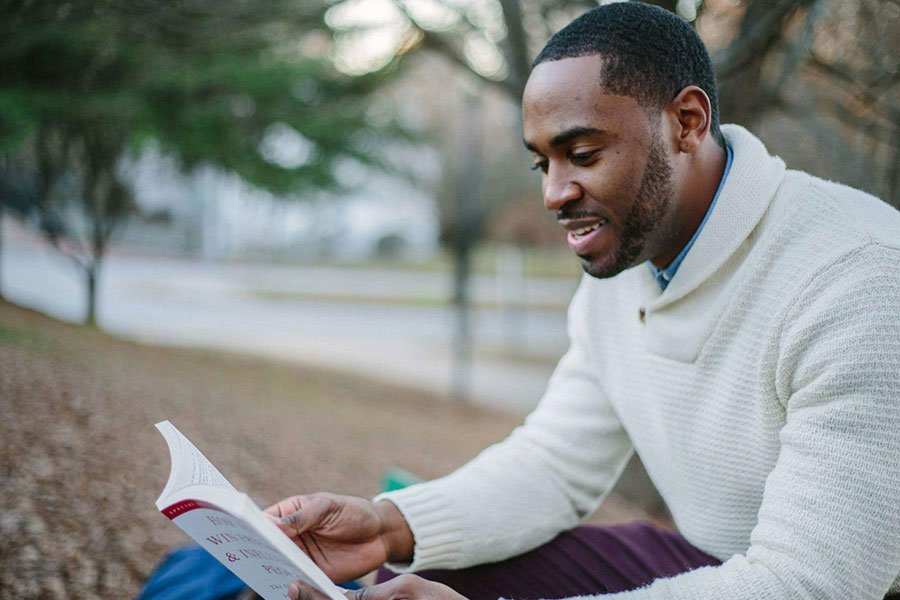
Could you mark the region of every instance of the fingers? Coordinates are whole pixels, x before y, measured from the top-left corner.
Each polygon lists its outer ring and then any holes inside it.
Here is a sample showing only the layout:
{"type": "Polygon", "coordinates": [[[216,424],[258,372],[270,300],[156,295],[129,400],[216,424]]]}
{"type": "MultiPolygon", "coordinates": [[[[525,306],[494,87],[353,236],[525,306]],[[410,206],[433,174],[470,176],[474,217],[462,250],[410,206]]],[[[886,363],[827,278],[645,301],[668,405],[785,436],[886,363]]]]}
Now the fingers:
{"type": "MultiPolygon", "coordinates": [[[[288,595],[293,600],[330,600],[328,596],[316,588],[301,580],[292,581],[288,589],[288,595]]],[[[356,590],[343,590],[344,594],[348,600],[362,600],[356,596],[356,590]]]]}
{"type": "Polygon", "coordinates": [[[288,589],[288,595],[293,600],[329,600],[328,596],[312,586],[300,580],[292,581],[288,589]]]}
{"type": "Polygon", "coordinates": [[[300,509],[306,497],[297,495],[290,497],[270,506],[263,511],[272,517],[281,518],[300,509]]]}
{"type": "Polygon", "coordinates": [[[288,498],[268,508],[264,511],[282,531],[291,537],[297,537],[306,531],[321,526],[326,520],[328,516],[335,508],[330,494],[315,494],[308,496],[296,496],[288,498]]]}
{"type": "Polygon", "coordinates": [[[410,574],[403,574],[384,583],[356,591],[355,600],[467,600],[451,588],[443,584],[427,580],[421,577],[410,574]]]}
{"type": "MultiPolygon", "coordinates": [[[[360,504],[370,507],[370,501],[348,496],[339,496],[327,493],[318,493],[310,495],[289,497],[263,511],[290,537],[296,537],[307,531],[323,532],[330,529],[351,527],[355,533],[361,515],[360,504]],[[351,517],[338,517],[348,511],[351,517]]],[[[363,523],[377,529],[377,516],[373,513],[368,516],[374,519],[371,523],[363,523]]]]}
{"type": "MultiPolygon", "coordinates": [[[[392,579],[384,583],[356,590],[344,591],[348,600],[465,600],[465,598],[447,586],[442,584],[426,580],[420,577],[406,574],[392,579]]],[[[326,595],[304,582],[298,580],[291,583],[288,592],[290,597],[294,600],[329,600],[326,595]]]]}
{"type": "Polygon", "coordinates": [[[306,499],[301,496],[295,496],[281,501],[267,508],[263,511],[266,516],[288,536],[293,537],[300,535],[304,530],[308,528],[308,524],[304,518],[304,512],[301,510],[306,499]]]}

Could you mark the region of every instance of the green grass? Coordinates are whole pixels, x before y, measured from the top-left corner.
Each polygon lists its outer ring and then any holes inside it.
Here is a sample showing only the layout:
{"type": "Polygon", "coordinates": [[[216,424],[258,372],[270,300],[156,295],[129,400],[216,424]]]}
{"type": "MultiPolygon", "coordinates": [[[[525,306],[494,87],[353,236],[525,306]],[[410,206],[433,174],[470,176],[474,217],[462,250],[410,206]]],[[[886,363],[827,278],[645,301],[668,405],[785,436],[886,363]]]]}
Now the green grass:
{"type": "Polygon", "coordinates": [[[23,342],[26,338],[24,334],[17,330],[11,329],[0,323],[0,345],[17,345],[23,342]]]}

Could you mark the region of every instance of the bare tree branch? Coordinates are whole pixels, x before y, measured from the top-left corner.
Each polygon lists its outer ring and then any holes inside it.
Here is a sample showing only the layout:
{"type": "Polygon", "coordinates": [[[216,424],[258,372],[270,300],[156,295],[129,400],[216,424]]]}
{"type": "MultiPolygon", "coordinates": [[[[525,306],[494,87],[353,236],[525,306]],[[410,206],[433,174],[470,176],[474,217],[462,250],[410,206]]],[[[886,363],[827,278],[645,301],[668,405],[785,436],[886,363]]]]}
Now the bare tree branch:
{"type": "Polygon", "coordinates": [[[528,42],[523,22],[522,8],[518,0],[500,0],[500,2],[507,31],[507,35],[504,46],[507,52],[507,62],[509,66],[509,86],[518,89],[517,96],[521,95],[530,71],[530,60],[528,54],[528,42]]]}
{"type": "Polygon", "coordinates": [[[803,29],[799,39],[790,48],[784,61],[778,78],[769,86],[766,96],[769,101],[773,100],[779,91],[794,75],[801,63],[810,55],[815,37],[815,29],[828,10],[831,0],[816,0],[807,12],[803,29]]]}
{"type": "Polygon", "coordinates": [[[830,78],[840,81],[843,86],[852,90],[852,98],[873,110],[880,112],[893,125],[900,127],[900,110],[884,102],[882,94],[878,93],[879,89],[893,86],[900,82],[900,73],[884,73],[880,78],[876,80],[877,86],[862,84],[858,75],[848,70],[842,66],[827,62],[814,54],[809,57],[807,64],[830,78]]]}
{"type": "Polygon", "coordinates": [[[449,37],[435,31],[423,30],[423,46],[435,51],[441,54],[456,64],[462,67],[483,81],[501,89],[506,93],[511,94],[515,97],[520,91],[517,85],[516,85],[507,78],[500,80],[490,78],[485,76],[472,67],[462,51],[450,41],[449,37]]]}
{"type": "MultiPolygon", "coordinates": [[[[402,0],[393,0],[395,5],[414,28],[420,32],[422,36],[421,47],[429,49],[445,57],[453,63],[474,75],[481,80],[504,91],[516,97],[524,87],[524,80],[520,88],[509,76],[503,79],[496,79],[485,76],[476,70],[466,56],[463,49],[454,41],[462,37],[459,33],[455,33],[437,31],[423,27],[415,18],[402,0]]],[[[461,18],[466,21],[473,31],[477,31],[476,27],[466,15],[460,14],[461,18]]],[[[442,2],[441,2],[442,6],[449,6],[442,2]]]]}
{"type": "Polygon", "coordinates": [[[713,58],[719,80],[728,79],[765,53],[767,49],[777,42],[780,36],[783,23],[798,10],[811,4],[815,0],[773,0],[769,9],[759,8],[755,10],[764,11],[758,18],[753,14],[755,7],[761,7],[765,3],[758,0],[748,10],[744,18],[746,24],[742,26],[742,33],[733,44],[713,58]]]}

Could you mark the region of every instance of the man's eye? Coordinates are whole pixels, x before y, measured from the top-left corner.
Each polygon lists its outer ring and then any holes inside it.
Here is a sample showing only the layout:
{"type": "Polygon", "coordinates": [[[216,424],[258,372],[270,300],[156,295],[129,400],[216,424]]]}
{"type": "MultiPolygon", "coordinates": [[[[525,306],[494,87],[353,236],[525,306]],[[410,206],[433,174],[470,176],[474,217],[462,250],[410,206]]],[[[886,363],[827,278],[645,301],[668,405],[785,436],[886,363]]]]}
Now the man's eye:
{"type": "Polygon", "coordinates": [[[548,167],[547,163],[542,161],[543,162],[539,162],[535,163],[531,166],[531,170],[535,171],[539,170],[543,173],[546,173],[548,167]]]}
{"type": "Polygon", "coordinates": [[[586,162],[593,158],[595,153],[596,152],[592,151],[587,152],[579,152],[570,154],[570,159],[573,163],[577,164],[581,164],[586,162]]]}

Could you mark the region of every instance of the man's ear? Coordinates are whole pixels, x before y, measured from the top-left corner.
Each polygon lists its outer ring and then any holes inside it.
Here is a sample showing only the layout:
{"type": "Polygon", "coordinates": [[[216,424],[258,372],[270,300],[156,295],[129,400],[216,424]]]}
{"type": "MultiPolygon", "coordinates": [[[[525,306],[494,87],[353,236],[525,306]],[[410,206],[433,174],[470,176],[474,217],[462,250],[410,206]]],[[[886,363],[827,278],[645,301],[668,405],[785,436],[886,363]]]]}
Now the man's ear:
{"type": "Polygon", "coordinates": [[[670,103],[667,110],[672,121],[673,127],[674,142],[680,151],[686,153],[693,153],[701,144],[709,133],[712,117],[710,100],[705,91],[697,86],[692,85],[684,88],[670,103]]]}

